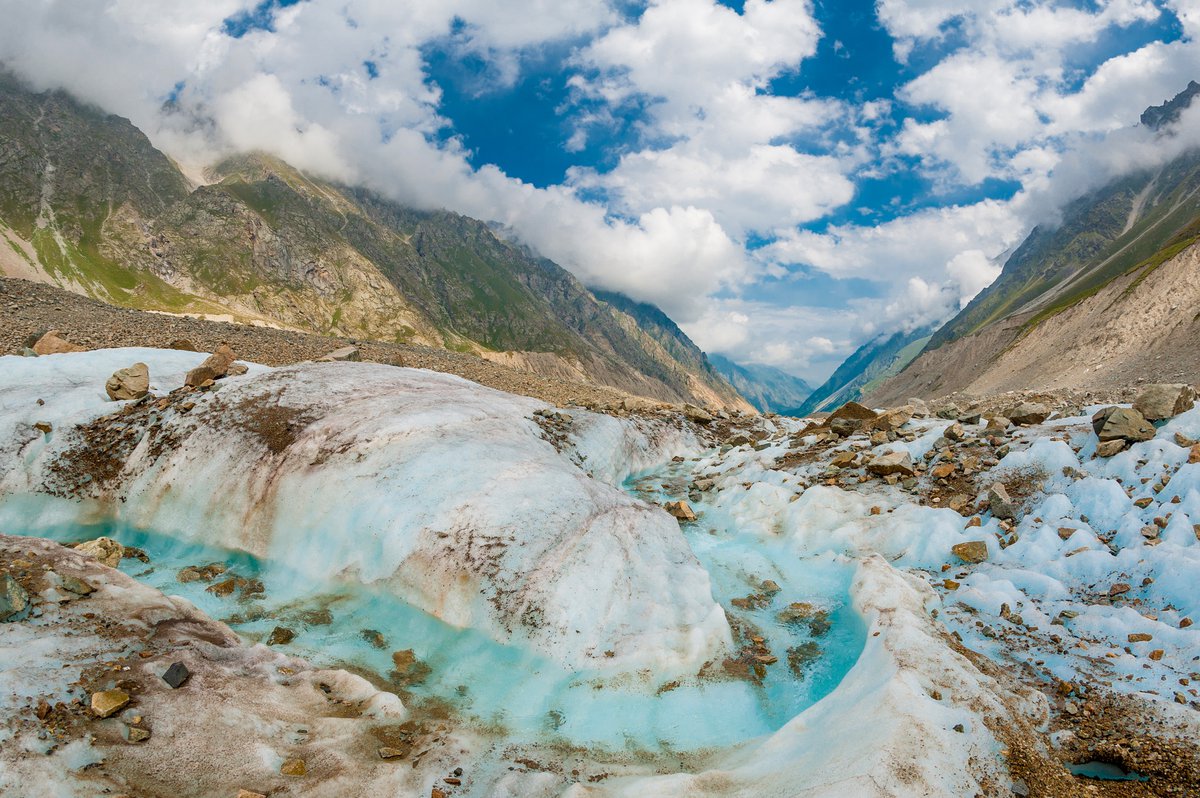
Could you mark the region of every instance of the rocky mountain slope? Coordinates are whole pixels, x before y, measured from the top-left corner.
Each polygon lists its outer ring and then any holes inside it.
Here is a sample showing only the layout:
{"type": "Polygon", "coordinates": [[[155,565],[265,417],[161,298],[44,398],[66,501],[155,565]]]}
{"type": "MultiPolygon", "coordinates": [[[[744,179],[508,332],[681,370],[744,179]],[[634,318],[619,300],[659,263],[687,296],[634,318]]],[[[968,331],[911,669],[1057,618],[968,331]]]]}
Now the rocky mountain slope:
{"type": "Polygon", "coordinates": [[[176,165],[128,121],[86,106],[60,92],[34,94],[10,75],[0,74],[0,263],[0,274],[44,281],[124,307],[206,315],[318,333],[433,346],[490,357],[537,373],[605,385],[656,399],[749,408],[669,319],[642,325],[649,314],[628,301],[600,300],[561,267],[497,236],[486,224],[450,212],[407,209],[371,192],[318,179],[264,154],[235,156],[210,168],[205,185],[193,186],[176,165]]]}
{"type": "MultiPolygon", "coordinates": [[[[932,337],[922,353],[903,372],[869,395],[871,401],[885,404],[905,397],[1016,388],[1080,385],[1100,380],[1125,381],[1141,376],[1150,379],[1168,377],[1159,358],[1172,361],[1171,371],[1194,373],[1200,364],[1200,351],[1194,343],[1200,335],[1188,271],[1196,256],[1189,251],[1200,238],[1200,150],[1191,150],[1158,168],[1126,175],[1068,205],[1058,227],[1037,227],[1005,264],[1002,275],[932,337]],[[1154,330],[1142,329],[1149,303],[1162,301],[1154,330]]],[[[1165,105],[1147,110],[1143,121],[1164,136],[1174,135],[1170,127],[1200,89],[1195,85],[1165,105]]]]}
{"type": "Polygon", "coordinates": [[[776,368],[759,364],[739,364],[719,355],[714,355],[709,358],[713,366],[752,404],[760,411],[794,414],[812,392],[812,387],[802,379],[776,368]]]}
{"type": "Polygon", "coordinates": [[[878,337],[864,344],[840,365],[825,383],[812,392],[805,402],[799,407],[799,414],[833,410],[847,402],[858,400],[908,365],[927,343],[932,332],[930,328],[920,328],[912,331],[895,333],[878,337]]]}

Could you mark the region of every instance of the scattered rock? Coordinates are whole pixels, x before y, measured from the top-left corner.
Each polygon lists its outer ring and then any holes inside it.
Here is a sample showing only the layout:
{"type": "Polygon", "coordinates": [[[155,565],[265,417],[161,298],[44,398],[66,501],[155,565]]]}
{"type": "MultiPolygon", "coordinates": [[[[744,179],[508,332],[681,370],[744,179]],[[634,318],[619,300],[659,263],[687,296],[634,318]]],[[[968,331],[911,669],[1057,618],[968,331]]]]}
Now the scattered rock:
{"type": "Polygon", "coordinates": [[[387,646],[387,641],[384,635],[380,631],[373,629],[363,629],[360,633],[362,639],[377,649],[384,650],[387,646]]]}
{"type": "Polygon", "coordinates": [[[897,475],[906,476],[915,476],[914,465],[908,452],[903,450],[881,454],[871,460],[866,467],[869,472],[881,476],[897,475]]]}
{"type": "Polygon", "coordinates": [[[985,541],[979,540],[975,540],[956,544],[952,547],[952,553],[965,562],[973,564],[982,563],[988,559],[988,549],[985,541]]]}
{"type": "Polygon", "coordinates": [[[284,761],[280,769],[281,775],[293,777],[302,777],[306,775],[307,769],[305,761],[299,758],[293,758],[284,761]]]}
{"type": "Polygon", "coordinates": [[[137,400],[149,394],[149,368],[145,363],[139,362],[128,367],[117,370],[106,382],[105,389],[110,400],[117,401],[137,400]]]}
{"type": "Polygon", "coordinates": [[[198,352],[199,351],[195,344],[187,339],[173,339],[167,346],[167,348],[180,351],[198,352]]]}
{"type": "Polygon", "coordinates": [[[405,751],[401,749],[385,746],[378,748],[378,754],[381,759],[388,760],[401,758],[405,756],[405,751]]]}
{"type": "Polygon", "coordinates": [[[685,404],[683,410],[685,417],[694,422],[704,424],[710,423],[715,419],[710,412],[691,404],[685,404]]]}
{"type": "Polygon", "coordinates": [[[235,362],[229,366],[226,377],[241,376],[249,372],[249,367],[245,363],[235,362]]]}
{"type": "Polygon", "coordinates": [[[989,506],[994,517],[1006,520],[1015,520],[1018,513],[1017,503],[1012,500],[1003,484],[998,482],[992,485],[988,491],[989,506]]]}
{"type": "Polygon", "coordinates": [[[150,739],[151,733],[149,730],[135,726],[127,726],[128,741],[135,744],[150,739]]]}
{"type": "Polygon", "coordinates": [[[177,661],[169,666],[161,678],[173,689],[178,689],[189,680],[191,673],[183,662],[177,661]]]}
{"type": "Polygon", "coordinates": [[[185,385],[193,387],[202,387],[206,382],[226,376],[230,367],[236,359],[236,355],[228,345],[223,344],[199,366],[188,372],[185,379],[185,385]]]}
{"type": "Polygon", "coordinates": [[[226,571],[226,566],[220,562],[216,562],[201,566],[187,566],[179,571],[176,578],[179,583],[188,583],[196,581],[210,582],[218,576],[222,574],[226,571]]]}
{"type": "Polygon", "coordinates": [[[687,501],[682,500],[665,503],[664,509],[675,518],[682,521],[689,522],[695,521],[698,518],[687,501]]]}
{"type": "Polygon", "coordinates": [[[353,346],[347,346],[332,351],[318,359],[318,362],[331,362],[335,361],[352,362],[359,362],[362,360],[360,350],[353,346]]]}
{"type": "Polygon", "coordinates": [[[930,474],[934,479],[945,479],[951,476],[955,473],[957,466],[953,463],[943,463],[931,469],[930,474]]]}
{"type": "Polygon", "coordinates": [[[31,348],[34,353],[39,356],[55,354],[86,351],[85,348],[74,344],[61,337],[58,330],[51,330],[39,337],[31,348]]]}
{"type": "Polygon", "coordinates": [[[1195,392],[1191,385],[1183,384],[1155,384],[1146,387],[1139,393],[1133,404],[1133,409],[1137,410],[1145,419],[1152,422],[1168,419],[1191,409],[1195,403],[1195,392]]]}
{"type": "Polygon", "coordinates": [[[33,424],[33,428],[45,434],[50,434],[52,431],[52,426],[49,422],[43,421],[39,421],[33,424]]]}
{"type": "Polygon", "coordinates": [[[0,621],[7,621],[19,615],[29,606],[28,592],[14,579],[9,574],[4,574],[0,579],[0,621]]]}
{"type": "Polygon", "coordinates": [[[957,442],[963,440],[966,435],[965,429],[961,423],[956,422],[950,425],[943,433],[943,436],[948,440],[957,442]]]}
{"type": "Polygon", "coordinates": [[[108,718],[120,711],[130,703],[131,697],[123,690],[115,689],[93,693],[91,697],[91,709],[94,715],[99,718],[108,718]]]}
{"type": "Polygon", "coordinates": [[[829,419],[829,430],[841,437],[849,437],[863,428],[863,420],[856,418],[839,417],[829,419]]]}
{"type": "Polygon", "coordinates": [[[75,550],[95,558],[104,565],[113,568],[117,567],[124,555],[124,546],[108,537],[100,537],[95,539],[76,545],[75,550]]]}
{"type": "Polygon", "coordinates": [[[1128,642],[1132,643],[1143,642],[1148,642],[1153,639],[1152,635],[1147,633],[1130,633],[1127,638],[1128,642]]]}
{"type": "Polygon", "coordinates": [[[1015,424],[1022,426],[1041,424],[1050,416],[1051,409],[1044,404],[1032,402],[1025,402],[1013,408],[1006,413],[1006,417],[1015,424]]]}
{"type": "Polygon", "coordinates": [[[914,417],[914,409],[910,406],[903,406],[887,410],[881,413],[869,423],[871,428],[882,432],[894,431],[901,428],[914,417]]]}
{"type": "Polygon", "coordinates": [[[1105,441],[1098,444],[1096,449],[1095,456],[1103,458],[1110,458],[1122,452],[1126,447],[1126,441],[1123,439],[1115,439],[1117,440],[1105,441]]]}
{"type": "Polygon", "coordinates": [[[267,640],[267,645],[281,645],[289,643],[294,639],[295,635],[294,631],[286,627],[276,625],[270,634],[267,640]]]}
{"type": "Polygon", "coordinates": [[[1143,441],[1152,439],[1156,433],[1155,429],[1136,409],[1111,406],[1098,411],[1092,418],[1092,427],[1101,441],[1110,441],[1119,439],[1131,442],[1143,441]]]}
{"type": "Polygon", "coordinates": [[[243,789],[239,789],[236,798],[268,798],[265,794],[250,791],[243,789]]]}
{"type": "Polygon", "coordinates": [[[61,588],[78,596],[85,596],[89,595],[95,591],[94,587],[85,581],[77,577],[60,575],[60,584],[61,588]]]}
{"type": "Polygon", "coordinates": [[[829,423],[837,419],[852,419],[862,421],[871,421],[877,418],[877,414],[872,410],[856,402],[847,402],[832,413],[828,419],[829,423]]]}

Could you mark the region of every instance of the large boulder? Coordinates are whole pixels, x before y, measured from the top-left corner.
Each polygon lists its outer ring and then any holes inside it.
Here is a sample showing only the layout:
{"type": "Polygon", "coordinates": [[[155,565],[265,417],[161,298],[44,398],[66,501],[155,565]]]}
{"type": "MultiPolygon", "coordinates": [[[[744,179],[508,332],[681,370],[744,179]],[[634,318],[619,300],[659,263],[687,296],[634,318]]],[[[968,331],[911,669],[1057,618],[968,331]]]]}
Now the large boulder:
{"type": "Polygon", "coordinates": [[[877,456],[868,463],[866,467],[869,472],[881,476],[888,476],[894,474],[898,474],[906,477],[915,475],[915,470],[912,459],[907,451],[894,451],[877,456]]]}
{"type": "Polygon", "coordinates": [[[185,385],[193,387],[199,387],[208,381],[219,379],[227,375],[237,356],[228,345],[223,344],[199,366],[188,372],[185,379],[185,385]]]}
{"type": "Polygon", "coordinates": [[[1156,384],[1145,387],[1138,395],[1132,407],[1150,422],[1168,419],[1193,408],[1195,403],[1195,392],[1191,385],[1184,384],[1156,384]]]}
{"type": "Polygon", "coordinates": [[[1015,424],[1022,426],[1041,424],[1048,418],[1051,412],[1050,408],[1044,404],[1033,402],[1024,402],[1006,412],[1005,416],[1015,424]]]}
{"type": "Polygon", "coordinates": [[[138,362],[129,367],[117,370],[108,380],[105,387],[106,392],[112,401],[137,400],[149,394],[149,369],[146,363],[138,362]]]}
{"type": "Polygon", "coordinates": [[[1136,409],[1111,406],[1099,410],[1092,418],[1092,426],[1100,441],[1124,440],[1130,442],[1145,441],[1154,438],[1156,433],[1155,429],[1136,409]]]}
{"type": "Polygon", "coordinates": [[[63,338],[57,330],[51,330],[40,336],[33,344],[31,348],[38,356],[44,355],[85,351],[85,348],[72,343],[63,338]]]}

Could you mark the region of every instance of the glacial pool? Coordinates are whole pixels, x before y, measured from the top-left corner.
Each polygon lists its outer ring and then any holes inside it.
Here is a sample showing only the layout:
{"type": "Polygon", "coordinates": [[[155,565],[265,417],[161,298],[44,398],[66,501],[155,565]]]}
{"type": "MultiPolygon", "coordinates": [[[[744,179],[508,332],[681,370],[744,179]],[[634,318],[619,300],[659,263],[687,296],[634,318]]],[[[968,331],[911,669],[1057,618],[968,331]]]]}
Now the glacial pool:
{"type": "MultiPolygon", "coordinates": [[[[25,531],[69,543],[105,535],[146,552],[149,563],[126,557],[119,569],[166,594],[182,596],[210,616],[226,622],[248,641],[265,642],[277,625],[290,629],[296,636],[273,647],[322,667],[344,667],[372,673],[413,708],[427,702],[449,708],[456,720],[520,744],[584,746],[593,750],[665,754],[723,748],[771,733],[833,690],[860,656],[866,626],[850,606],[849,589],[855,566],[852,561],[831,555],[799,559],[782,541],[739,532],[737,522],[707,497],[693,504],[701,518],[682,529],[694,552],[710,575],[714,597],[725,610],[742,642],[757,636],[776,660],[759,668],[760,679],[732,678],[718,666],[711,675],[656,687],[655,679],[623,678],[597,671],[571,672],[526,647],[499,643],[478,631],[453,627],[395,597],[380,585],[336,581],[319,583],[280,564],[113,523],[25,531]],[[207,589],[233,575],[262,582],[263,592],[221,597],[207,589]],[[785,622],[778,615],[794,603],[805,603],[825,611],[820,624],[785,622]],[[182,568],[221,563],[228,570],[211,581],[178,581],[182,568]],[[393,652],[411,650],[417,664],[407,678],[396,679],[393,652]],[[767,597],[760,585],[769,578],[780,589],[767,597]],[[747,607],[745,597],[759,596],[747,607]]],[[[670,466],[631,477],[624,487],[635,495],[655,502],[677,497],[684,470],[670,466]]]]}

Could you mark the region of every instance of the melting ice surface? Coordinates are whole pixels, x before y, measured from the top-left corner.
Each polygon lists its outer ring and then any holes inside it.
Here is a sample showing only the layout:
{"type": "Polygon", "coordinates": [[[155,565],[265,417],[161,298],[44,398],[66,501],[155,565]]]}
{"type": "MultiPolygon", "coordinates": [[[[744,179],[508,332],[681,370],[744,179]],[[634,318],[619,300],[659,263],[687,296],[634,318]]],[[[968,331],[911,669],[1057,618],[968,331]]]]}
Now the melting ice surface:
{"type": "MultiPolygon", "coordinates": [[[[696,555],[711,575],[715,599],[730,613],[732,599],[752,593],[763,578],[773,578],[783,588],[766,609],[733,612],[762,636],[778,658],[761,684],[726,678],[684,680],[678,687],[657,692],[640,679],[590,672],[570,672],[528,648],[498,643],[476,630],[455,628],[398,599],[381,586],[335,583],[320,584],[283,566],[236,552],[121,526],[66,527],[37,533],[67,542],[106,535],[147,552],[150,564],[126,557],[120,569],[169,595],[180,595],[250,639],[265,640],[276,625],[286,626],[297,634],[283,649],[323,667],[349,666],[387,676],[393,669],[392,652],[409,648],[430,670],[425,678],[404,690],[406,704],[430,699],[448,703],[466,722],[496,730],[511,742],[573,744],[614,751],[671,752],[723,747],[768,734],[831,691],[854,663],[862,649],[866,629],[847,601],[854,564],[832,556],[802,559],[767,540],[737,531],[735,522],[714,505],[695,503],[703,517],[683,530],[696,555]],[[243,601],[208,593],[209,581],[178,582],[177,575],[182,567],[222,562],[229,570],[214,583],[233,575],[262,580],[265,594],[243,601]],[[808,601],[830,609],[831,630],[814,639],[807,627],[781,624],[775,616],[793,601],[808,601]],[[821,652],[798,677],[788,668],[787,649],[814,642],[821,652]],[[313,622],[312,611],[329,610],[333,623],[313,622]]],[[[646,499],[670,498],[651,486],[677,486],[684,476],[680,466],[671,466],[627,479],[626,488],[646,499]]]]}

